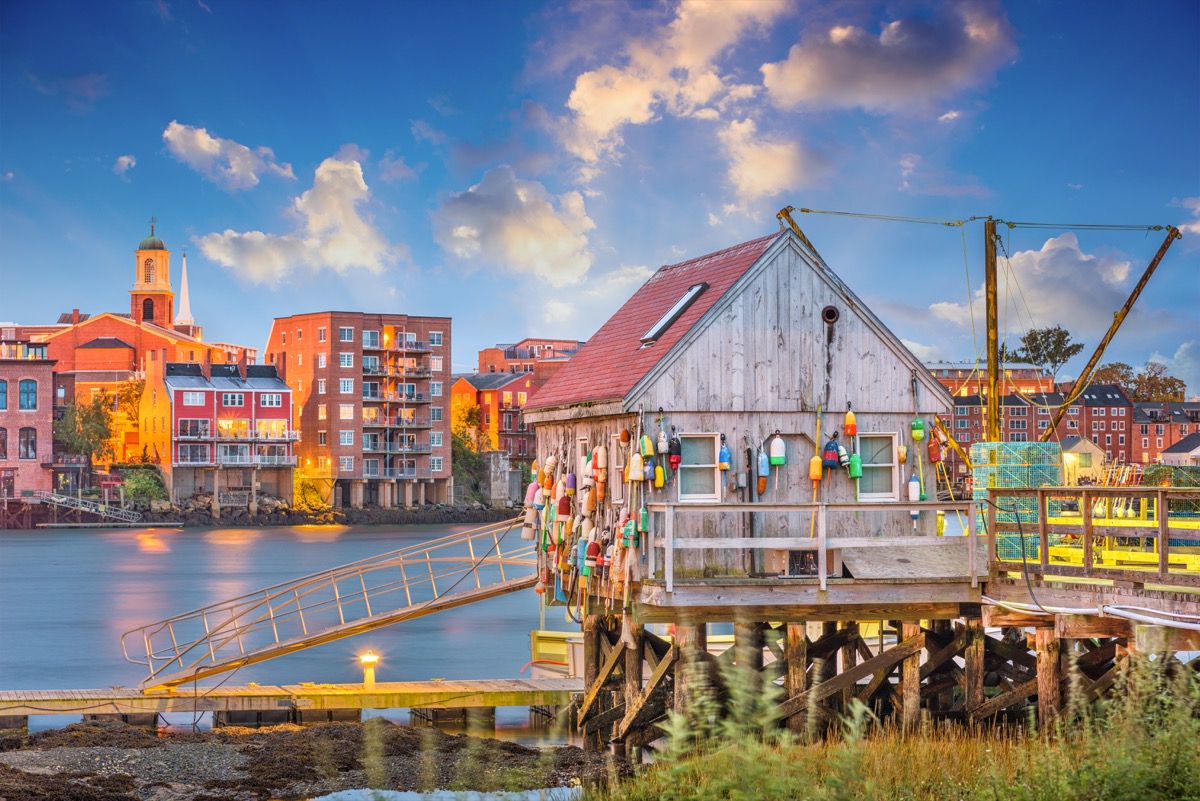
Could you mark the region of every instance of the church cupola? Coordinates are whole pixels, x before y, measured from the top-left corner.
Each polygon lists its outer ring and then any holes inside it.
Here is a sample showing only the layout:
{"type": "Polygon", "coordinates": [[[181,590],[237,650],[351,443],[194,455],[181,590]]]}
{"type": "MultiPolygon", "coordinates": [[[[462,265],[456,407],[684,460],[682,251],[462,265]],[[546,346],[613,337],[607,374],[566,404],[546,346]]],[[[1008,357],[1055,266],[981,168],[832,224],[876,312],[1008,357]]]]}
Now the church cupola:
{"type": "Polygon", "coordinates": [[[174,319],[174,294],[171,287],[169,271],[170,252],[160,238],[156,236],[154,229],[156,218],[151,218],[150,235],[140,242],[135,258],[135,279],[131,294],[131,317],[137,322],[148,322],[167,328],[172,327],[174,319]]]}

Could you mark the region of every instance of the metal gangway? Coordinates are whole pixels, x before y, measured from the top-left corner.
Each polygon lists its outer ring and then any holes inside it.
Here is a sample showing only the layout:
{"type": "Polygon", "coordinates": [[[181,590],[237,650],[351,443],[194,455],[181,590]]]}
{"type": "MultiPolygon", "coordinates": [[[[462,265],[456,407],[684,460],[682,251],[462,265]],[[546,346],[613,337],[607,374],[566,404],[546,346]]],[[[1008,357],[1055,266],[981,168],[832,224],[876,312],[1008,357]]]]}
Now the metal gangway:
{"type": "Polygon", "coordinates": [[[34,497],[43,502],[71,509],[84,511],[126,522],[135,523],[141,521],[142,517],[141,513],[96,502],[88,499],[84,499],[43,490],[34,492],[34,497]]]}
{"type": "Polygon", "coordinates": [[[532,587],[537,583],[534,543],[520,539],[519,518],[448,536],[323,571],[142,626],[122,634],[121,642],[126,661],[146,666],[151,672],[138,686],[146,691],[179,685],[403,621],[532,587]]]}

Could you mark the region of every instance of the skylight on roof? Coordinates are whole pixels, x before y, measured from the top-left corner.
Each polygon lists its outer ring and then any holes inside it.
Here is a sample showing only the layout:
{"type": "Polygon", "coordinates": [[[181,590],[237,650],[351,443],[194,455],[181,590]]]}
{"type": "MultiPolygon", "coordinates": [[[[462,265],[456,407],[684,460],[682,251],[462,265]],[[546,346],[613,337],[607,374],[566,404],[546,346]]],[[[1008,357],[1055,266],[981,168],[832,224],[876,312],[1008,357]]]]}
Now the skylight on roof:
{"type": "Polygon", "coordinates": [[[662,318],[641,337],[641,346],[646,347],[652,344],[666,332],[670,327],[708,287],[708,283],[702,282],[689,287],[681,298],[664,314],[662,318]]]}

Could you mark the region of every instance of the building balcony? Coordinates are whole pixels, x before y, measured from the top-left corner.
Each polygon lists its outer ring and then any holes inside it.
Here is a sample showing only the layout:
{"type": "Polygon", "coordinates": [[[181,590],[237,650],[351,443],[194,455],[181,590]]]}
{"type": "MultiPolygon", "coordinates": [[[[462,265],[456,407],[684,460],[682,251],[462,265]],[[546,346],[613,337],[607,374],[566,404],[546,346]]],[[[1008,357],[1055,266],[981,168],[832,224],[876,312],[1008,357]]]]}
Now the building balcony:
{"type": "Polygon", "coordinates": [[[81,454],[74,454],[56,453],[51,455],[51,465],[55,468],[66,468],[83,469],[87,467],[88,461],[86,456],[81,454]]]}
{"type": "Polygon", "coordinates": [[[281,432],[259,431],[236,432],[218,431],[195,431],[181,432],[174,435],[174,440],[183,442],[190,441],[208,441],[212,440],[231,441],[298,442],[302,436],[299,430],[287,430],[281,432]]]}
{"type": "Polygon", "coordinates": [[[387,479],[399,479],[403,480],[428,479],[432,478],[432,471],[428,468],[380,468],[374,471],[363,470],[361,474],[356,476],[350,476],[340,473],[339,478],[387,479]]]}
{"type": "Polygon", "coordinates": [[[410,418],[396,417],[388,418],[382,416],[374,420],[363,420],[363,426],[368,428],[377,427],[397,428],[406,429],[419,429],[432,427],[432,420],[428,417],[416,417],[410,418]]]}
{"type": "Polygon", "coordinates": [[[431,352],[431,347],[428,341],[415,340],[407,341],[402,339],[388,345],[387,349],[399,352],[431,352]]]}
{"type": "Polygon", "coordinates": [[[382,376],[400,378],[427,378],[432,376],[432,368],[425,366],[406,367],[382,365],[378,366],[364,366],[362,371],[365,376],[382,376]]]}
{"type": "Polygon", "coordinates": [[[395,403],[431,403],[431,398],[424,393],[382,392],[364,393],[362,397],[363,402],[382,403],[382,402],[395,403]]]}
{"type": "Polygon", "coordinates": [[[271,467],[298,465],[297,457],[293,455],[253,455],[233,454],[219,455],[205,459],[178,459],[172,462],[173,467],[202,467],[235,466],[271,467]]]}
{"type": "Polygon", "coordinates": [[[387,453],[410,454],[427,454],[431,453],[431,446],[429,442],[416,442],[409,444],[379,442],[374,444],[364,444],[362,449],[364,453],[387,453]]]}

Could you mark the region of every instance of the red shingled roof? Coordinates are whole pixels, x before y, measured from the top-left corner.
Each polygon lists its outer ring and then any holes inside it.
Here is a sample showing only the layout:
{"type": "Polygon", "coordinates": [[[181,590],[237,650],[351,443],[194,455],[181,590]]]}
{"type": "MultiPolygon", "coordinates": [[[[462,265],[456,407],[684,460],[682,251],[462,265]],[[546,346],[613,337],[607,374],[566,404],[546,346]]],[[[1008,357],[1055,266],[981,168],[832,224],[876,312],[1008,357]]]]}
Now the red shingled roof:
{"type": "Polygon", "coordinates": [[[759,258],[780,234],[776,233],[681,263],[661,267],[545,385],[530,401],[526,409],[557,407],[587,402],[621,400],[632,389],[759,258]],[[641,338],[684,294],[689,287],[702,282],[710,285],[652,346],[641,348],[641,338]]]}

